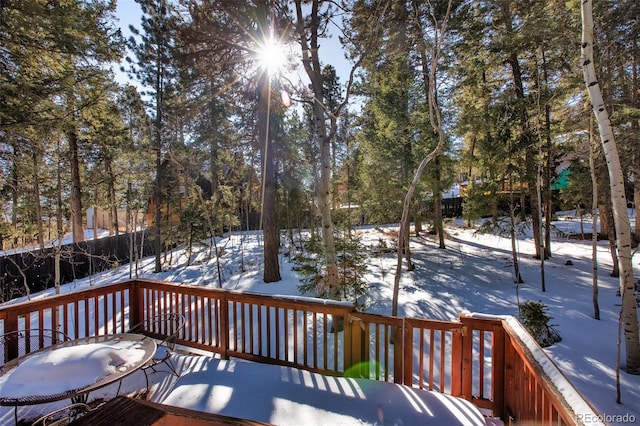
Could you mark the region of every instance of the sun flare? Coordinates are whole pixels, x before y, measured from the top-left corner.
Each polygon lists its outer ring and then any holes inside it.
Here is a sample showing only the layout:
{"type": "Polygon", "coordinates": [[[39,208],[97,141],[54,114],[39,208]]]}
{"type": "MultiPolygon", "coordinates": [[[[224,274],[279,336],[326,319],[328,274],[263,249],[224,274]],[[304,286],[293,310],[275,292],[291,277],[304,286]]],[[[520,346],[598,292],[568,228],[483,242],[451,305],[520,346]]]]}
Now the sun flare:
{"type": "Polygon", "coordinates": [[[256,58],[261,69],[265,70],[271,74],[274,74],[283,71],[285,65],[287,61],[285,47],[276,40],[271,37],[259,46],[256,52],[256,58]]]}

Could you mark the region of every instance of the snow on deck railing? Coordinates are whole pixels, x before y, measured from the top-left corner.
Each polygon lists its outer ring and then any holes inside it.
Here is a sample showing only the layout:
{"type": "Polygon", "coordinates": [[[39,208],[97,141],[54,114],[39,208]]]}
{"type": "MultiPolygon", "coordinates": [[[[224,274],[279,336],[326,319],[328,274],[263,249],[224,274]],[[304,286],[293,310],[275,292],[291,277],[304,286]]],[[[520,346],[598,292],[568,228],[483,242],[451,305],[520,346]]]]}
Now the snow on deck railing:
{"type": "Polygon", "coordinates": [[[350,303],[318,300],[304,297],[276,296],[182,285],[152,280],[135,280],[24,303],[0,307],[0,330],[5,333],[18,329],[46,327],[62,331],[72,338],[126,332],[130,326],[150,317],[165,313],[180,313],[186,318],[186,324],[178,336],[178,343],[183,346],[250,360],[290,366],[331,375],[351,375],[433,390],[464,398],[506,421],[564,425],[603,425],[599,416],[560,371],[515,318],[465,313],[460,315],[459,321],[439,321],[416,318],[405,318],[359,313],[350,303]]]}
{"type": "MultiPolygon", "coordinates": [[[[559,369],[552,360],[519,321],[515,317],[506,315],[491,315],[466,312],[460,315],[461,320],[467,319],[484,320],[500,320],[503,324],[505,332],[512,338],[511,342],[525,363],[522,367],[535,376],[535,380],[542,381],[541,385],[547,387],[570,414],[572,418],[567,420],[579,425],[604,425],[601,417],[559,369]]],[[[508,411],[524,409],[517,406],[525,400],[517,401],[514,395],[506,394],[508,411]]],[[[507,365],[506,367],[516,369],[515,365],[507,365]]],[[[533,400],[538,395],[528,395],[533,400]]],[[[520,420],[518,415],[514,413],[516,420],[520,420]]],[[[541,417],[552,413],[541,413],[541,417]]],[[[538,387],[538,383],[533,383],[534,387],[538,387]]],[[[514,375],[520,372],[512,371],[514,375]]],[[[516,380],[513,376],[510,380],[516,380]]],[[[538,391],[534,388],[534,393],[538,391]]],[[[532,403],[531,399],[528,403],[532,403]]]]}

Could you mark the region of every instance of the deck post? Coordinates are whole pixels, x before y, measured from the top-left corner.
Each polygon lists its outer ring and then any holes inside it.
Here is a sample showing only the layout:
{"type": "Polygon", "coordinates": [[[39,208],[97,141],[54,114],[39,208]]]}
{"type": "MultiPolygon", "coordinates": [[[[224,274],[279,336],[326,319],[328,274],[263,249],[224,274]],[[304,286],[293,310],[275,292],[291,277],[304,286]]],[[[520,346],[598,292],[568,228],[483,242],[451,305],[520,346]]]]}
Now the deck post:
{"type": "Polygon", "coordinates": [[[452,355],[451,378],[451,395],[458,397],[462,395],[462,386],[463,366],[462,359],[464,326],[462,326],[458,329],[452,331],[452,355]]]}
{"type": "MultiPolygon", "coordinates": [[[[4,333],[5,335],[11,332],[14,332],[18,330],[18,316],[16,310],[9,310],[4,320],[4,333]]],[[[19,339],[8,339],[7,343],[8,343],[7,347],[5,350],[5,358],[4,362],[14,359],[18,357],[18,343],[19,339]]]]}
{"type": "Polygon", "coordinates": [[[142,291],[140,283],[137,281],[131,281],[129,289],[129,330],[135,325],[141,323],[142,313],[142,302],[144,298],[141,294],[142,291]]]}
{"type": "Polygon", "coordinates": [[[499,325],[494,325],[492,332],[492,367],[491,388],[493,404],[493,415],[502,418],[505,412],[505,337],[505,332],[502,323],[499,325]]]}
{"type": "Polygon", "coordinates": [[[394,349],[394,382],[403,384],[407,386],[413,386],[413,351],[411,350],[413,347],[413,329],[403,317],[402,325],[396,327],[396,336],[402,336],[402,339],[399,338],[395,340],[394,349]],[[396,373],[402,370],[402,382],[400,379],[400,374],[396,373]],[[402,360],[402,364],[398,363],[402,360]]]}
{"type": "Polygon", "coordinates": [[[461,314],[459,318],[462,324],[461,355],[461,380],[461,397],[469,401],[472,401],[473,367],[473,351],[474,319],[461,314]]]}
{"type": "Polygon", "coordinates": [[[362,377],[362,371],[361,373],[362,364],[364,361],[363,356],[363,350],[364,346],[363,339],[363,331],[364,325],[361,319],[354,317],[355,320],[352,325],[352,366],[358,369],[353,372],[357,373],[357,377],[362,377]]]}
{"type": "MultiPolygon", "coordinates": [[[[348,342],[345,339],[345,344],[348,344],[350,348],[349,351],[350,356],[348,362],[345,362],[345,372],[348,372],[355,377],[364,377],[363,372],[363,362],[366,360],[364,356],[365,346],[364,337],[368,340],[368,336],[365,336],[364,330],[366,326],[362,319],[352,313],[349,317],[348,324],[345,324],[345,330],[347,327],[351,330],[345,334],[345,338],[349,334],[350,338],[348,342]]],[[[367,373],[366,378],[369,378],[367,373]]]]}
{"type": "MultiPolygon", "coordinates": [[[[227,297],[224,292],[219,299],[220,306],[219,313],[218,323],[220,326],[220,335],[221,357],[226,360],[229,359],[229,348],[230,334],[229,311],[229,302],[227,297]]],[[[234,330],[234,334],[238,331],[234,330]]]]}

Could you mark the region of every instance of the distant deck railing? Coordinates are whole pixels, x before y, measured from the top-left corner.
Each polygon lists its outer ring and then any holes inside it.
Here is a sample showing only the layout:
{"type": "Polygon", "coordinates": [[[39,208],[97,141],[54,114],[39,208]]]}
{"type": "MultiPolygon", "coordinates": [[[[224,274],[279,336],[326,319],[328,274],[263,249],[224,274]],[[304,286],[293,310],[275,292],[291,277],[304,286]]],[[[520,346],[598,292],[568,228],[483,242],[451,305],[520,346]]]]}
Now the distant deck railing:
{"type": "MultiPolygon", "coordinates": [[[[186,317],[186,325],[179,335],[178,344],[215,353],[224,358],[232,357],[299,368],[330,375],[361,377],[442,392],[468,400],[509,424],[580,425],[585,413],[578,413],[531,353],[532,339],[515,324],[504,319],[461,315],[457,322],[383,316],[357,312],[351,304],[298,297],[280,297],[146,280],[134,280],[126,282],[0,307],[0,327],[3,333],[21,329],[49,328],[59,330],[74,338],[124,332],[132,325],[161,313],[180,313],[186,317]]],[[[593,409],[571,388],[584,404],[578,409],[593,409]]],[[[591,410],[590,418],[598,418],[597,414],[591,410]]],[[[10,348],[0,348],[6,354],[10,348]]]]}

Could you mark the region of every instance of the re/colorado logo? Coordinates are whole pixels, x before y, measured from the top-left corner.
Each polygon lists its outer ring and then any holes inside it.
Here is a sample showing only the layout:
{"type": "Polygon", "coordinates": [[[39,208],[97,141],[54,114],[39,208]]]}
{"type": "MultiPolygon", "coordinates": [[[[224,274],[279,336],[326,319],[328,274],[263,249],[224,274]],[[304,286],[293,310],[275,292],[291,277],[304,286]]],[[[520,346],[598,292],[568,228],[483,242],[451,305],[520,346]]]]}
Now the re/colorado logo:
{"type": "Polygon", "coordinates": [[[585,414],[576,414],[577,419],[586,422],[596,422],[598,421],[606,423],[636,423],[636,416],[630,413],[622,414],[616,414],[612,415],[608,414],[604,414],[598,415],[590,413],[585,414]]]}

